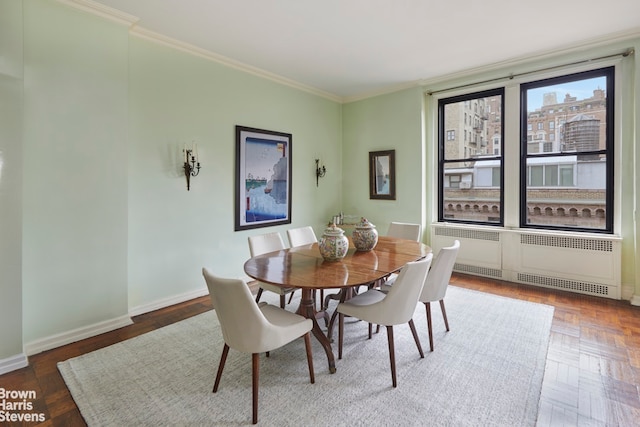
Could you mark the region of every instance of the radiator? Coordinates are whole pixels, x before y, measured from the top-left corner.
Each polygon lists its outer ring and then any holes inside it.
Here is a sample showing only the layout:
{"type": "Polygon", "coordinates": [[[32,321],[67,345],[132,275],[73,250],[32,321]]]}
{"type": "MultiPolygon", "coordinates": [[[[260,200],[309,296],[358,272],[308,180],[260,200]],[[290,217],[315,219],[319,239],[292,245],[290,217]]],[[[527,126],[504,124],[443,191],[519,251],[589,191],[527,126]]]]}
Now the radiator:
{"type": "Polygon", "coordinates": [[[615,299],[621,299],[621,239],[613,236],[590,236],[584,237],[566,233],[559,233],[501,229],[495,231],[462,226],[442,225],[432,225],[431,244],[436,254],[442,247],[451,245],[456,239],[461,241],[460,251],[454,270],[460,272],[520,283],[615,299]]]}

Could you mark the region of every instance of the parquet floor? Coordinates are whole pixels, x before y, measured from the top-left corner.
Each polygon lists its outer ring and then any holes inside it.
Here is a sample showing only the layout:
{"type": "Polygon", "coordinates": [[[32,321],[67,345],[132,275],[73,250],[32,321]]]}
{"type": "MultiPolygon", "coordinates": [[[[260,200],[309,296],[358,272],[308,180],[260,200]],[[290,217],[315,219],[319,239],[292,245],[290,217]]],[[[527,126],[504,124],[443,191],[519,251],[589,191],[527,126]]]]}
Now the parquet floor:
{"type": "MultiPolygon", "coordinates": [[[[455,273],[451,283],[457,286],[524,300],[553,305],[555,309],[545,375],[540,402],[538,426],[640,426],[640,307],[631,306],[627,301],[618,301],[498,281],[455,273]]],[[[0,423],[9,426],[82,426],[86,425],[56,367],[56,363],[156,329],[211,309],[209,298],[204,297],[135,317],[133,325],[32,356],[28,367],[0,376],[0,388],[7,390],[34,390],[36,394],[31,412],[44,414],[46,421],[39,423],[0,423]]]]}

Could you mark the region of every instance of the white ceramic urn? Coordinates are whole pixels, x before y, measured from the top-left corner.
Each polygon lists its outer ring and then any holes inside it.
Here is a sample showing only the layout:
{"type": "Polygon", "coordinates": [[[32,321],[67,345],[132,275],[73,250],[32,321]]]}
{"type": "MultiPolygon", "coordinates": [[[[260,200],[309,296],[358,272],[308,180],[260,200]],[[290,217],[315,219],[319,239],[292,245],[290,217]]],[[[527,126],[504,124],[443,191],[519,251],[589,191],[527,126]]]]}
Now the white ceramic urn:
{"type": "Polygon", "coordinates": [[[345,257],[347,253],[349,245],[349,242],[342,229],[338,227],[333,223],[330,223],[324,232],[319,242],[319,247],[322,257],[327,261],[336,261],[345,257]]]}

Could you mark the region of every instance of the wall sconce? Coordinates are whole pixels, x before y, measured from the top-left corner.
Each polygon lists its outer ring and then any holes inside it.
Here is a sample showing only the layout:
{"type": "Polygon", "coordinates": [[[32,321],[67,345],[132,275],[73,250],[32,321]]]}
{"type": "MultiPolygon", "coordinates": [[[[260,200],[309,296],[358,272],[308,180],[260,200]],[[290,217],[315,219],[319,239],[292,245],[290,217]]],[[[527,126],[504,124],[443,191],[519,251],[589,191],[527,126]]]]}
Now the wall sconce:
{"type": "Polygon", "coordinates": [[[324,165],[320,166],[319,163],[320,160],[319,159],[315,159],[316,167],[316,185],[318,188],[318,184],[319,178],[324,177],[326,173],[326,169],[324,165]]]}
{"type": "Polygon", "coordinates": [[[183,150],[184,156],[184,163],[183,167],[187,182],[187,186],[188,192],[190,189],[190,178],[198,175],[201,167],[198,156],[197,144],[194,143],[191,148],[187,148],[186,143],[183,150]]]}

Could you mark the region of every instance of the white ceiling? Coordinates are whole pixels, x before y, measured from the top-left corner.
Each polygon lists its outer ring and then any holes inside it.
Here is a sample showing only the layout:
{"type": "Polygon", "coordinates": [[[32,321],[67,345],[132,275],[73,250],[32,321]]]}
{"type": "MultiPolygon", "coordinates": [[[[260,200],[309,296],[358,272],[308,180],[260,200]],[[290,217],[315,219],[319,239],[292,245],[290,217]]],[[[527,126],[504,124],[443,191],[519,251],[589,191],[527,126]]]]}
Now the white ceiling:
{"type": "Polygon", "coordinates": [[[316,0],[96,0],[101,4],[137,17],[136,28],[154,32],[223,57],[341,99],[353,99],[500,62],[540,54],[611,37],[640,33],[640,0],[316,0]]]}

